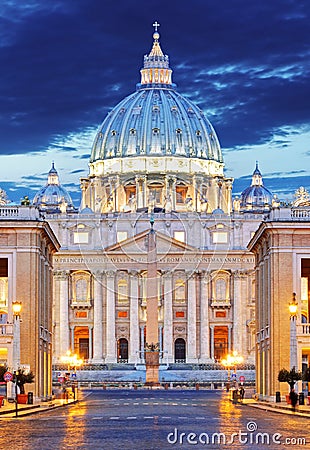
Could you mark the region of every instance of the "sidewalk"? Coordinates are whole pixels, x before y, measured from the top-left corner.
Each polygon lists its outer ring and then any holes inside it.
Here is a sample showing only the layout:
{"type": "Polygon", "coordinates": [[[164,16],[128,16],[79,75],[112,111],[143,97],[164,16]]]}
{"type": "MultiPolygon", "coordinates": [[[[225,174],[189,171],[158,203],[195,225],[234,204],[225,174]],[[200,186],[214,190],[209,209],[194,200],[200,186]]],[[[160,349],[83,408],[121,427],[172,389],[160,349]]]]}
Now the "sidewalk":
{"type": "MultiPolygon", "coordinates": [[[[31,405],[27,404],[18,404],[17,413],[17,418],[27,416],[33,414],[50,410],[59,407],[67,406],[74,403],[78,402],[78,400],[70,399],[56,399],[49,401],[45,402],[41,402],[35,403],[31,405]]],[[[10,403],[5,400],[4,406],[0,407],[0,420],[10,418],[16,418],[16,407],[15,403],[10,403]]]]}
{"type": "Polygon", "coordinates": [[[290,415],[299,416],[310,418],[310,406],[306,405],[298,405],[297,403],[295,410],[293,410],[292,406],[287,404],[283,402],[275,403],[271,402],[257,401],[253,399],[243,399],[245,400],[237,402],[245,405],[267,411],[272,411],[277,413],[281,413],[290,415]]]}

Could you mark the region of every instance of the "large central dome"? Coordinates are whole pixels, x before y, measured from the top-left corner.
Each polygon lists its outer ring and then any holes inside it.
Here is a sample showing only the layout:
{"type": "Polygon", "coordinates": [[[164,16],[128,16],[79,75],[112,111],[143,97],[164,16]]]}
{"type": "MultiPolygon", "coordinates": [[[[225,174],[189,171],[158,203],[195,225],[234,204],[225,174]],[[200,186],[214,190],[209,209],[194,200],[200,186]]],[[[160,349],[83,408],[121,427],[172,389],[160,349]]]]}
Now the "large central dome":
{"type": "Polygon", "coordinates": [[[81,179],[82,195],[82,208],[87,207],[98,213],[113,213],[149,211],[165,211],[210,213],[216,209],[231,213],[231,192],[233,180],[224,177],[224,165],[219,141],[211,124],[200,109],[192,102],[178,93],[172,81],[172,71],[169,66],[169,58],[161,50],[156,21],[152,48],[149,54],[144,56],[144,64],[141,70],[141,80],[135,92],[124,99],[109,113],[98,130],[92,148],[89,166],[89,177],[81,179]]]}
{"type": "Polygon", "coordinates": [[[151,52],[144,57],[144,66],[141,70],[141,82],[137,86],[137,91],[122,100],[108,115],[99,129],[94,142],[91,154],[90,163],[109,159],[150,155],[155,156],[171,156],[202,159],[216,162],[222,164],[223,160],[219,141],[211,124],[198,107],[186,98],[177,93],[171,79],[172,71],[169,67],[169,57],[163,54],[159,42],[159,34],[157,30],[153,35],[154,40],[151,52]]]}

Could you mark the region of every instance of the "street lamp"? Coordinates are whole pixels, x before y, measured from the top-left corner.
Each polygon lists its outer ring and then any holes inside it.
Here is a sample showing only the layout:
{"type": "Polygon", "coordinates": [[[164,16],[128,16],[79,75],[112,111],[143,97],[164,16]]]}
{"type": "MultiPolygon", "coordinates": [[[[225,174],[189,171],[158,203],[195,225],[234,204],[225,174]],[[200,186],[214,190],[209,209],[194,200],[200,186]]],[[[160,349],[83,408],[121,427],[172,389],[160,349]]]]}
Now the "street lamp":
{"type": "Polygon", "coordinates": [[[296,293],[293,293],[292,299],[290,303],[289,302],[290,322],[290,366],[291,370],[294,366],[297,370],[298,361],[297,360],[297,334],[296,330],[297,326],[296,325],[298,304],[296,298],[296,293]]]}
{"type": "MultiPolygon", "coordinates": [[[[71,375],[71,369],[75,370],[83,365],[84,362],[83,359],[78,358],[78,354],[72,354],[70,350],[68,350],[65,355],[61,357],[61,361],[65,364],[67,365],[69,374],[71,375]]],[[[78,399],[77,398],[77,392],[74,385],[72,383],[72,388],[74,396],[74,400],[78,399]]]]}
{"type": "Polygon", "coordinates": [[[17,301],[13,302],[12,301],[13,317],[13,370],[18,370],[20,366],[20,315],[22,307],[22,303],[17,301]]]}
{"type": "Polygon", "coordinates": [[[17,385],[18,371],[20,367],[20,315],[22,307],[22,303],[17,301],[13,302],[12,301],[13,317],[13,363],[14,377],[13,381],[15,381],[15,414],[17,418],[18,412],[18,403],[17,396],[18,392],[17,385]]]}
{"type": "Polygon", "coordinates": [[[242,363],[243,361],[243,357],[238,355],[238,352],[234,350],[232,354],[228,354],[226,358],[221,361],[221,364],[227,367],[228,373],[228,381],[230,381],[230,371],[233,366],[234,369],[234,377],[236,380],[236,373],[237,365],[242,363]]]}

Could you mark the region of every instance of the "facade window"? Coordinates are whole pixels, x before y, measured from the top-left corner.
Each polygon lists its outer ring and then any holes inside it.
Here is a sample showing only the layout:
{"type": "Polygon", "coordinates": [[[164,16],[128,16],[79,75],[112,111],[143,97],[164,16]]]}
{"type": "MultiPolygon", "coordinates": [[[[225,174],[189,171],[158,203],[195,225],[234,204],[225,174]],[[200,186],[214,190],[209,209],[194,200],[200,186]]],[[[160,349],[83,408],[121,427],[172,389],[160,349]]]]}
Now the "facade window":
{"type": "Polygon", "coordinates": [[[219,272],[221,273],[217,274],[212,283],[212,301],[218,303],[228,303],[230,302],[229,287],[229,283],[230,277],[229,273],[223,272],[219,272]]]}
{"type": "Polygon", "coordinates": [[[150,186],[149,189],[149,198],[150,202],[153,202],[158,205],[159,204],[161,204],[162,186],[150,186]]]}
{"type": "Polygon", "coordinates": [[[89,233],[84,231],[83,232],[79,231],[78,232],[74,232],[74,244],[88,244],[89,240],[89,233]]]}
{"type": "Polygon", "coordinates": [[[81,304],[85,305],[86,304],[90,304],[91,298],[91,276],[89,272],[79,271],[72,273],[71,278],[72,303],[76,305],[81,304]]]}
{"type": "Polygon", "coordinates": [[[227,293],[226,294],[227,289],[226,282],[223,278],[220,278],[216,280],[215,285],[215,291],[216,297],[215,297],[217,301],[226,301],[226,297],[227,293]]]}
{"type": "Polygon", "coordinates": [[[183,231],[175,231],[173,236],[174,238],[175,239],[179,241],[184,243],[185,241],[185,232],[183,231]]]}
{"type": "Polygon", "coordinates": [[[118,303],[127,303],[128,301],[128,287],[127,280],[123,279],[122,279],[118,281],[118,289],[117,293],[118,303]]]}
{"type": "Polygon", "coordinates": [[[1,277],[0,280],[0,307],[8,307],[8,278],[6,277],[1,277]]]}
{"type": "Polygon", "coordinates": [[[184,204],[186,199],[187,189],[186,187],[176,187],[176,203],[179,204],[184,204]]]}
{"type": "Polygon", "coordinates": [[[117,242],[119,242],[123,241],[127,239],[127,232],[125,231],[118,231],[117,234],[117,242]]]}
{"type": "Polygon", "coordinates": [[[177,279],[175,282],[175,289],[174,294],[175,298],[175,302],[180,303],[184,303],[185,301],[185,281],[182,279],[177,279]]]}
{"type": "Polygon", "coordinates": [[[226,232],[219,232],[217,231],[212,233],[213,241],[214,244],[224,244],[228,242],[228,233],[226,232]]]}

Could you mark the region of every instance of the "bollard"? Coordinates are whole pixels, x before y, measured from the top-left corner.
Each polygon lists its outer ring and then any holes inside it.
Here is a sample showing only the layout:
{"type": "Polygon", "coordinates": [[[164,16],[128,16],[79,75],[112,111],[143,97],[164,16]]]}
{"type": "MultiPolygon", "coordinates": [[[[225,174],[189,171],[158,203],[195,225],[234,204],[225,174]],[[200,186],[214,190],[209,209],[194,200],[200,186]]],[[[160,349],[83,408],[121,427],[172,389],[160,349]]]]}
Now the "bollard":
{"type": "Polygon", "coordinates": [[[199,384],[197,382],[195,386],[196,390],[199,390],[199,384]]]}

